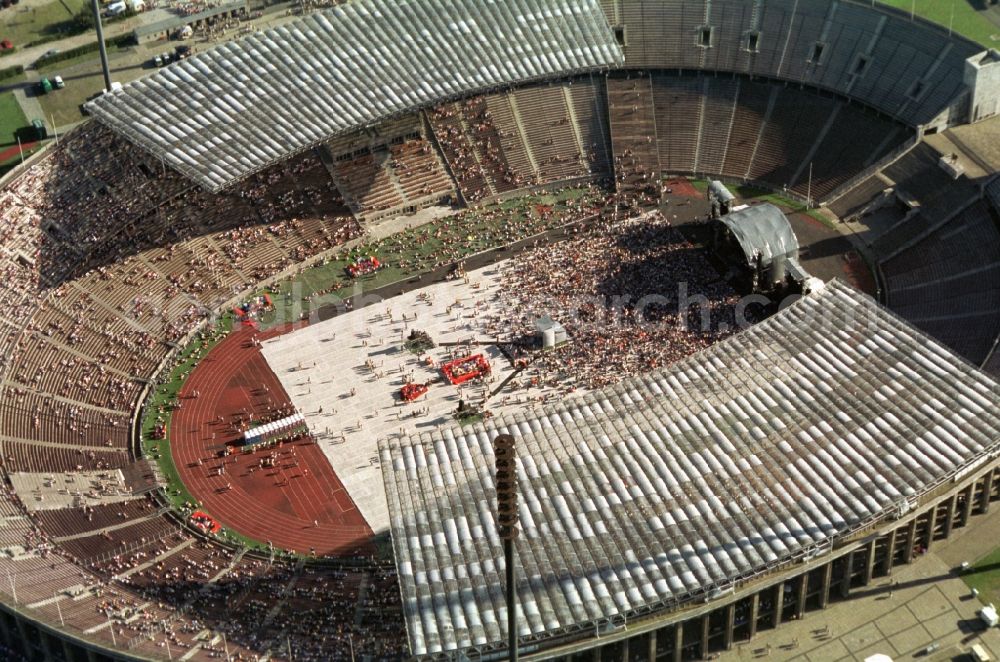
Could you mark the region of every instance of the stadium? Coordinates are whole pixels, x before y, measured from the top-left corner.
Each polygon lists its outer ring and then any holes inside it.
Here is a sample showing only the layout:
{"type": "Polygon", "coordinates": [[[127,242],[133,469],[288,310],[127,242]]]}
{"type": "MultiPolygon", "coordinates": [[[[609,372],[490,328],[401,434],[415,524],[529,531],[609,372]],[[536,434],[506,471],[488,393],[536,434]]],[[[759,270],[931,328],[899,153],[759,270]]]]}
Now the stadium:
{"type": "MultiPolygon", "coordinates": [[[[506,588],[516,594],[516,645],[524,660],[708,660],[863,591],[987,516],[1000,485],[1000,53],[906,12],[869,0],[352,0],[204,50],[87,103],[90,119],[34,155],[1,183],[0,442],[2,449],[0,651],[9,660],[284,660],[509,659],[506,588]],[[519,503],[513,586],[506,579],[493,446],[498,434],[514,437],[519,503]]],[[[994,631],[981,640],[1000,654],[994,631]]]]}

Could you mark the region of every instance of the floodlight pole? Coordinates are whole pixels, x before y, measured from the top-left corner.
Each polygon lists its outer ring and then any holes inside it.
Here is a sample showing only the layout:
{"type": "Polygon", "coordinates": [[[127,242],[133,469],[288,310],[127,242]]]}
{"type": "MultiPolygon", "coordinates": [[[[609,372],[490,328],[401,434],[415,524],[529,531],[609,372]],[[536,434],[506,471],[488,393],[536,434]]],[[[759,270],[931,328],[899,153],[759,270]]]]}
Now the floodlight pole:
{"type": "Polygon", "coordinates": [[[518,658],[514,554],[514,541],[519,535],[518,520],[517,477],[516,472],[514,438],[507,434],[500,434],[494,440],[494,449],[496,462],[497,520],[499,535],[503,542],[505,560],[507,624],[508,632],[508,659],[513,662],[517,662],[518,658]]]}
{"type": "Polygon", "coordinates": [[[504,547],[506,578],[506,593],[508,640],[509,659],[514,662],[518,661],[518,649],[517,642],[515,593],[513,538],[504,538],[504,547]]]}
{"type": "Polygon", "coordinates": [[[812,207],[812,202],[811,193],[813,173],[813,162],[810,162],[809,167],[809,172],[807,192],[807,207],[810,208],[812,207]]]}
{"type": "Polygon", "coordinates": [[[98,0],[91,0],[91,7],[94,19],[99,49],[106,92],[110,93],[112,88],[110,72],[100,13],[100,9],[98,0]]]}

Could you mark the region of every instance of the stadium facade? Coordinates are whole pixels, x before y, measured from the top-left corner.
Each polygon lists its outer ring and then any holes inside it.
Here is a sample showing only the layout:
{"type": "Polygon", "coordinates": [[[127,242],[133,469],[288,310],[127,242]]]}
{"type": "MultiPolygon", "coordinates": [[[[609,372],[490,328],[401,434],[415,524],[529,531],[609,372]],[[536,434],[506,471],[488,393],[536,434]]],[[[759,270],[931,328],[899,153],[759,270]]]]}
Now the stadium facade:
{"type": "Polygon", "coordinates": [[[494,518],[496,493],[492,465],[492,440],[500,433],[517,438],[521,536],[516,542],[519,636],[530,646],[545,648],[547,639],[590,633],[719,599],[790,567],[822,557],[926,505],[928,498],[988,466],[1000,452],[1000,386],[854,289],[834,281],[760,323],[669,367],[541,410],[503,416],[468,428],[438,429],[412,439],[383,441],[382,462],[411,649],[417,655],[480,652],[504,644],[503,557],[494,518]]]}

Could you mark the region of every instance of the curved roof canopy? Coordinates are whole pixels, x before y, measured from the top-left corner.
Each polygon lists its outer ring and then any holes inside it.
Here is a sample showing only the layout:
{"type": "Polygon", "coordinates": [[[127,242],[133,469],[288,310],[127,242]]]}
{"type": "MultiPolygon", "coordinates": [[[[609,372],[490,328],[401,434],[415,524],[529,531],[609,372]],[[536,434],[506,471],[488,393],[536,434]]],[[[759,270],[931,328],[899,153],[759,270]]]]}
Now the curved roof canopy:
{"type": "Polygon", "coordinates": [[[737,582],[828,550],[832,542],[912,508],[935,486],[973,470],[1000,447],[1000,385],[850,286],[834,281],[758,324],[672,366],[552,406],[503,415],[472,426],[440,428],[407,439],[382,441],[380,455],[391,517],[391,530],[411,647],[414,655],[504,646],[506,613],[503,596],[504,556],[494,521],[496,498],[492,441],[501,431],[516,436],[521,535],[516,542],[520,636],[536,640],[577,629],[592,632],[595,624],[722,595],[737,582]]]}
{"type": "Polygon", "coordinates": [[[597,0],[357,0],[236,41],[225,43],[126,86],[121,92],[105,95],[87,104],[91,114],[210,190],[218,190],[245,176],[336,135],[367,127],[394,115],[451,97],[503,85],[621,65],[625,60],[597,0]]]}
{"type": "Polygon", "coordinates": [[[720,222],[727,227],[740,244],[748,264],[753,265],[759,254],[762,266],[767,267],[779,256],[789,260],[797,260],[799,248],[798,242],[790,223],[782,211],[772,203],[765,203],[745,208],[721,217],[720,222]]]}

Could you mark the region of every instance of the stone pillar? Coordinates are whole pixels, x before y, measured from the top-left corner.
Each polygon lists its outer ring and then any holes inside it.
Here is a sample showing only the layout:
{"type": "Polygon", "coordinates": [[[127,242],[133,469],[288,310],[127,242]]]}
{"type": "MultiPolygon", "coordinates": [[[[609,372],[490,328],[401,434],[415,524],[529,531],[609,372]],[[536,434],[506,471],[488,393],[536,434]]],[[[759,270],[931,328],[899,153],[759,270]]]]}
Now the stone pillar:
{"type": "Polygon", "coordinates": [[[592,654],[592,662],[601,662],[602,658],[602,646],[598,646],[593,649],[592,654]]]}
{"type": "Polygon", "coordinates": [[[829,603],[829,595],[831,586],[832,572],[832,562],[827,562],[822,569],[822,576],[819,600],[819,607],[825,609],[829,603]]]}
{"type": "Polygon", "coordinates": [[[938,508],[934,505],[926,515],[927,521],[926,533],[923,540],[925,552],[930,551],[934,536],[934,532],[937,522],[937,514],[938,508]]]}
{"type": "Polygon", "coordinates": [[[674,640],[674,645],[673,658],[674,662],[682,662],[683,656],[683,627],[682,623],[678,623],[675,627],[674,640]]]}
{"type": "Polygon", "coordinates": [[[5,611],[0,614],[0,636],[5,645],[10,648],[15,648],[8,620],[10,619],[5,611]]]}
{"type": "Polygon", "coordinates": [[[33,656],[33,638],[29,637],[23,621],[21,617],[15,615],[15,624],[19,633],[22,648],[27,658],[31,659],[33,656]]]}
{"type": "Polygon", "coordinates": [[[795,617],[800,620],[803,618],[806,610],[806,604],[808,597],[809,573],[804,573],[799,584],[796,605],[795,617]]]}
{"type": "Polygon", "coordinates": [[[39,638],[44,654],[45,660],[54,660],[55,658],[51,644],[52,640],[51,636],[40,628],[37,629],[39,638]]]}
{"type": "Polygon", "coordinates": [[[892,575],[891,574],[894,563],[895,547],[895,541],[898,530],[894,529],[887,535],[886,558],[884,562],[883,571],[886,576],[892,575]]]}
{"type": "Polygon", "coordinates": [[[647,658],[648,662],[655,662],[657,649],[657,630],[649,631],[648,638],[648,645],[647,658]]]}
{"type": "Polygon", "coordinates": [[[961,507],[960,512],[960,526],[967,526],[971,517],[972,513],[974,496],[975,484],[973,483],[968,486],[964,492],[964,502],[961,507]]]}
{"type": "Polygon", "coordinates": [[[757,622],[759,610],[759,591],[751,597],[748,627],[748,639],[753,639],[757,631],[757,622]]]}
{"type": "Polygon", "coordinates": [[[957,509],[957,495],[954,495],[946,500],[946,511],[942,523],[943,536],[947,539],[950,535],[953,527],[957,509]]]}
{"type": "Polygon", "coordinates": [[[991,494],[993,486],[993,469],[984,475],[982,481],[982,493],[980,498],[979,509],[980,513],[984,514],[989,511],[991,494]]]}
{"type": "Polygon", "coordinates": [[[908,533],[904,557],[907,564],[912,562],[914,557],[915,543],[916,534],[917,518],[914,518],[910,523],[908,527],[908,533]]]}
{"type": "Polygon", "coordinates": [[[854,562],[854,558],[855,552],[851,552],[846,555],[846,563],[844,575],[840,582],[840,594],[842,598],[847,598],[849,595],[854,562]]]}
{"type": "Polygon", "coordinates": [[[876,547],[877,537],[867,546],[867,556],[863,580],[865,587],[871,583],[874,573],[874,567],[876,547]]]}
{"type": "Polygon", "coordinates": [[[731,650],[733,646],[734,640],[735,604],[734,602],[726,607],[725,620],[724,639],[723,641],[725,650],[731,650]]]}
{"type": "Polygon", "coordinates": [[[782,619],[784,588],[784,581],[775,587],[774,612],[772,618],[772,624],[776,629],[781,623],[782,619]]]}
{"type": "Polygon", "coordinates": [[[701,627],[701,646],[700,655],[702,659],[707,657],[709,648],[710,630],[710,613],[707,613],[702,616],[701,627]]]}

